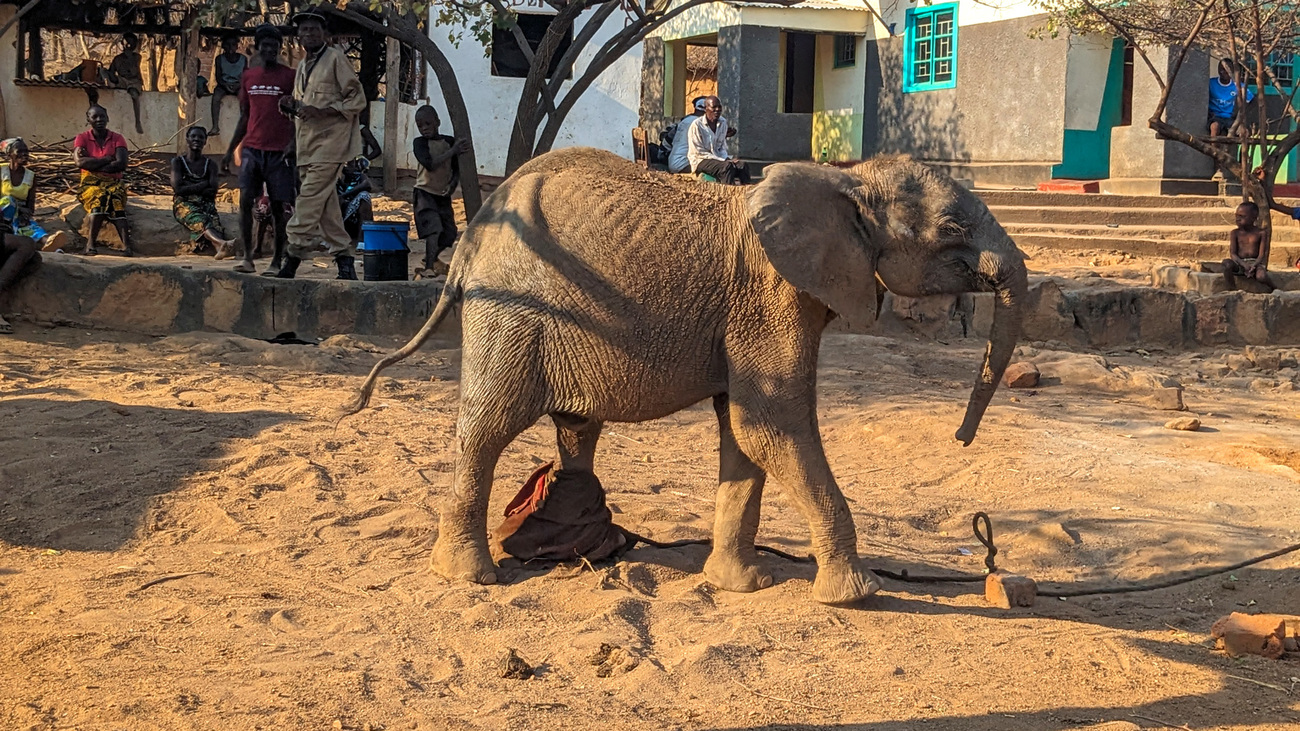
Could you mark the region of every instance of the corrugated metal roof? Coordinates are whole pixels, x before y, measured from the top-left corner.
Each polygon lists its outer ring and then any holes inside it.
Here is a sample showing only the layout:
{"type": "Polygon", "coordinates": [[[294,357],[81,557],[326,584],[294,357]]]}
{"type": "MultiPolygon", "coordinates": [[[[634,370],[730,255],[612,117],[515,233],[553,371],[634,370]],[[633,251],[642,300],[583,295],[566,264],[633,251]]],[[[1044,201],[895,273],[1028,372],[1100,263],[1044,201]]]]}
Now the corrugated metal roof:
{"type": "Polygon", "coordinates": [[[854,10],[866,12],[870,10],[868,4],[862,0],[804,0],[795,4],[785,6],[775,3],[749,2],[742,0],[731,0],[728,4],[743,7],[764,7],[769,8],[786,7],[790,9],[831,10],[854,10]]]}
{"type": "Polygon", "coordinates": [[[12,82],[18,86],[55,87],[80,88],[106,88],[92,84],[88,84],[82,81],[76,80],[43,79],[21,78],[16,78],[12,82]]]}

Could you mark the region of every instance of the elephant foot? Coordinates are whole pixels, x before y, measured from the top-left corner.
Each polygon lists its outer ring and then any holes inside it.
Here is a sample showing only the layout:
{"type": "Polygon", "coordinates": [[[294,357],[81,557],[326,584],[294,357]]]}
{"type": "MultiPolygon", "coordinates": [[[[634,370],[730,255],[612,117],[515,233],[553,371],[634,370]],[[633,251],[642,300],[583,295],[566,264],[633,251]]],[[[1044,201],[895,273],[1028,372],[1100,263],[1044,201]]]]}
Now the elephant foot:
{"type": "Polygon", "coordinates": [[[713,585],[722,590],[743,593],[750,593],[773,586],[772,574],[764,572],[755,557],[748,560],[734,553],[724,554],[715,549],[710,555],[702,569],[706,579],[713,585]]]}
{"type": "Polygon", "coordinates": [[[453,580],[462,580],[480,584],[493,584],[497,582],[496,569],[485,541],[476,541],[469,539],[456,540],[440,537],[435,544],[431,561],[431,567],[436,573],[453,580]]]}
{"type": "Polygon", "coordinates": [[[813,587],[813,598],[823,604],[838,605],[851,604],[866,598],[879,590],[880,585],[876,576],[861,564],[858,558],[847,561],[828,562],[819,567],[813,587]]]}

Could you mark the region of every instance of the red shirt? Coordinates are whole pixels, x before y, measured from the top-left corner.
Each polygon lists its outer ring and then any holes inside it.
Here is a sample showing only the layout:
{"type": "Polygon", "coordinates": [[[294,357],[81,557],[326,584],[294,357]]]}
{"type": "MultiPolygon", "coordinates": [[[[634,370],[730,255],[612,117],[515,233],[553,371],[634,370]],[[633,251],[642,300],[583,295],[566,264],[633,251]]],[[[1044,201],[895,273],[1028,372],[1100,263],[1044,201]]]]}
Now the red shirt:
{"type": "MultiPolygon", "coordinates": [[[[78,135],[74,140],[74,149],[80,148],[85,149],[87,156],[95,158],[115,156],[117,148],[127,148],[127,142],[123,136],[115,132],[107,131],[106,137],[102,145],[96,140],[91,130],[86,130],[78,135]]],[[[124,173],[107,173],[95,171],[94,174],[104,178],[121,179],[124,173]]],[[[83,170],[83,176],[88,172],[83,170]]]]}
{"type": "Polygon", "coordinates": [[[239,98],[242,110],[248,110],[247,132],[242,142],[243,148],[275,152],[283,152],[294,138],[294,122],[279,111],[278,105],[280,98],[292,94],[296,71],[278,63],[273,69],[268,70],[265,66],[249,67],[242,76],[239,98]]]}

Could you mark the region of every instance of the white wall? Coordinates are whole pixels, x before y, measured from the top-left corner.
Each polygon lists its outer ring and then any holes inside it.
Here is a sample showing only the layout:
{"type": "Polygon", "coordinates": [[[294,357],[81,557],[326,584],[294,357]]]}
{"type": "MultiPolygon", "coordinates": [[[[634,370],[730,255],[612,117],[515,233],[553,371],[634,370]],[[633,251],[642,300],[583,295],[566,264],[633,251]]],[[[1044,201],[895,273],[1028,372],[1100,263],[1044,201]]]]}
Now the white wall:
{"type": "MultiPolygon", "coordinates": [[[[431,37],[443,50],[455,70],[470,119],[479,173],[497,176],[504,174],[511,129],[524,79],[491,76],[490,59],[481,45],[467,35],[456,48],[446,41],[450,28],[431,23],[431,37]]],[[[612,151],[631,159],[631,130],[638,125],[642,50],[639,43],[606,70],[584,93],[567,117],[555,142],[554,149],[572,146],[590,146],[612,151]]],[[[623,28],[622,18],[616,11],[583,50],[575,66],[573,79],[580,77],[594,54],[609,37],[623,28]]],[[[436,79],[429,78],[429,90],[443,123],[442,133],[451,134],[449,119],[436,79]]],[[[578,34],[593,13],[587,11],[575,22],[574,35],[578,34]]],[[[516,6],[521,13],[535,11],[535,6],[516,6]]],[[[572,80],[562,84],[561,97],[572,87],[572,80]]]]}

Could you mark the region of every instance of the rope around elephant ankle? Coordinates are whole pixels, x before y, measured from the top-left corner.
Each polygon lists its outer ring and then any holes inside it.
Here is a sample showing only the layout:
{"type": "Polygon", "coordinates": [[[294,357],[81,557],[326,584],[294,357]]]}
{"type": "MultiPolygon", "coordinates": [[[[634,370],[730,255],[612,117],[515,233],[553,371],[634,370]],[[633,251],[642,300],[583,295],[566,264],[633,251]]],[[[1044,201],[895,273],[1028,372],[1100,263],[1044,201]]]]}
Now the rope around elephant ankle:
{"type": "MultiPolygon", "coordinates": [[[[1047,588],[1040,585],[1037,596],[1061,598],[1143,592],[1169,588],[1233,571],[1299,551],[1300,542],[1286,547],[1226,566],[1197,570],[1174,578],[1129,584],[1081,586],[1076,588],[1047,588]]],[[[958,573],[932,575],[911,573],[906,569],[895,571],[877,568],[869,568],[873,573],[897,581],[913,583],[967,583],[984,582],[989,574],[998,570],[995,561],[998,550],[994,542],[992,523],[988,515],[981,511],[972,516],[972,527],[976,540],[986,548],[985,564],[986,574],[958,573]]],[[[624,529],[629,542],[624,550],[631,550],[639,542],[661,550],[695,545],[712,546],[710,539],[689,539],[667,542],[659,542],[624,529]]],[[[797,563],[815,563],[814,556],[799,556],[768,546],[759,544],[754,549],[797,563]]]]}

